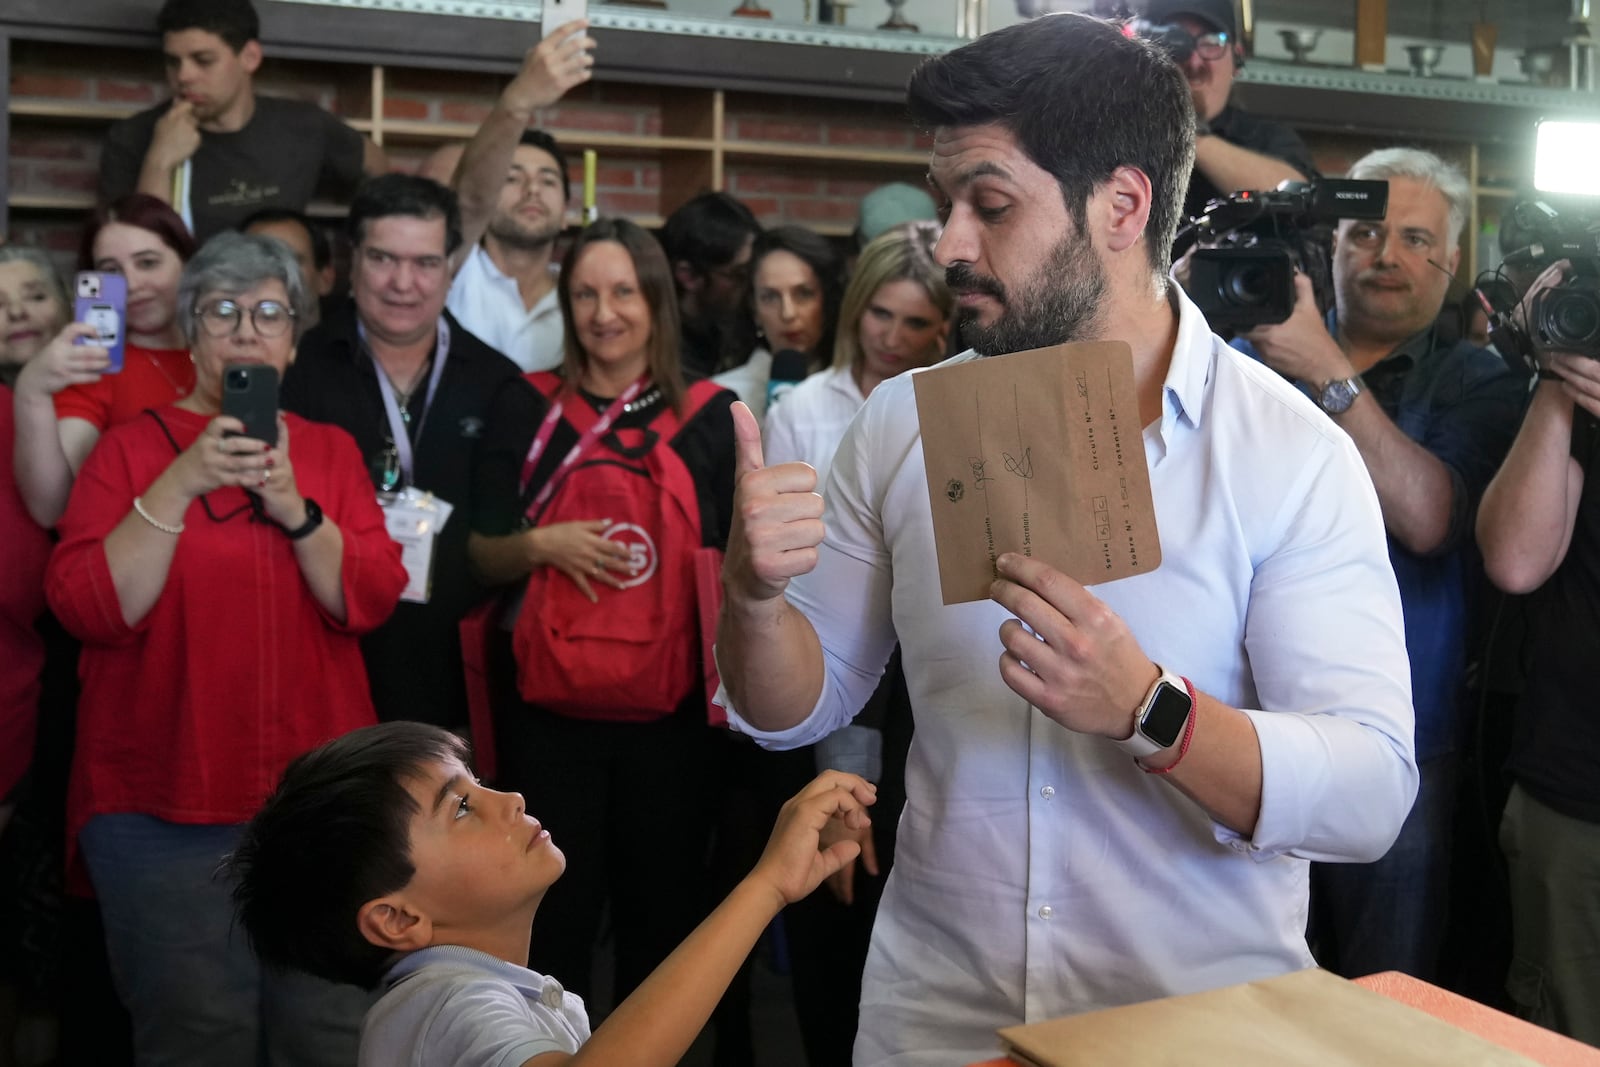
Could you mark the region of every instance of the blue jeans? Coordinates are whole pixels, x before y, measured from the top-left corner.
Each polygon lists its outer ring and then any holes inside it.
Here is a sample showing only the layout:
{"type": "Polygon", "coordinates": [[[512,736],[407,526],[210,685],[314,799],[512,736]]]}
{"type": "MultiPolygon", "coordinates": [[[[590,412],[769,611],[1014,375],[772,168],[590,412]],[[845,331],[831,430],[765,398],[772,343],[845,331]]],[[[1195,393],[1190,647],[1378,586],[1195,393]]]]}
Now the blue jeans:
{"type": "Polygon", "coordinates": [[[1372,863],[1314,863],[1311,872],[1311,922],[1309,934],[1319,965],[1349,978],[1395,969],[1427,981],[1435,980],[1448,914],[1448,888],[1457,780],[1455,755],[1449,754],[1420,762],[1418,796],[1394,844],[1382,858],[1372,863]]]}
{"type": "Polygon", "coordinates": [[[217,1064],[352,1067],[356,1063],[361,1019],[375,997],[352,986],[340,986],[303,973],[263,968],[251,953],[244,931],[234,922],[230,883],[215,873],[238,839],[240,826],[183,826],[136,813],[94,816],[78,838],[102,910],[113,981],[133,1020],[135,1056],[138,1067],[217,1064]]]}

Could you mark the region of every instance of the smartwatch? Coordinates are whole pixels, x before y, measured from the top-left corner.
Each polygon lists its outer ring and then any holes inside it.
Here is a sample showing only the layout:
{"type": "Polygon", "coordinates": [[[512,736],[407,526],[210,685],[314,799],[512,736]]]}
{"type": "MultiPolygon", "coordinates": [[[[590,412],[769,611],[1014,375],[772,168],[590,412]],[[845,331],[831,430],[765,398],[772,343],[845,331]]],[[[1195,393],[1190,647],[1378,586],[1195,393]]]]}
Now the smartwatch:
{"type": "Polygon", "coordinates": [[[290,540],[300,540],[312,534],[323,523],[323,511],[314,500],[304,497],[305,519],[301,525],[293,529],[285,528],[285,533],[290,540]]]}
{"type": "Polygon", "coordinates": [[[1134,729],[1130,737],[1116,742],[1137,759],[1143,759],[1179,744],[1193,709],[1193,700],[1190,687],[1185,679],[1158,666],[1161,674],[1148,691],[1134,716],[1134,729]]]}
{"type": "Polygon", "coordinates": [[[1347,412],[1364,388],[1360,376],[1329,381],[1322,386],[1316,397],[1317,404],[1330,415],[1338,415],[1347,412]]]}

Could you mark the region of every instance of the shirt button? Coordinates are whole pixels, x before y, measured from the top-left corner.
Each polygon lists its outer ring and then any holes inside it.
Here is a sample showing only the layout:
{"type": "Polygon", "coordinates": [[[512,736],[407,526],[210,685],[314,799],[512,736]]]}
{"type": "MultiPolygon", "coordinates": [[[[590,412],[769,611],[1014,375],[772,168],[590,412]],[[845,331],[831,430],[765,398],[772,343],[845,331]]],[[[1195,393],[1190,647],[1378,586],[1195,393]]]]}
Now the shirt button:
{"type": "Polygon", "coordinates": [[[1052,786],[1046,785],[1040,789],[1040,795],[1045,799],[1050,799],[1055,795],[1055,791],[1052,786]]]}
{"type": "Polygon", "coordinates": [[[564,989],[558,982],[547,980],[539,998],[545,1006],[551,1009],[561,1009],[564,999],[564,989]]]}
{"type": "Polygon", "coordinates": [[[1039,918],[1047,920],[1053,916],[1053,908],[1049,905],[1043,905],[1038,910],[1039,918]]]}

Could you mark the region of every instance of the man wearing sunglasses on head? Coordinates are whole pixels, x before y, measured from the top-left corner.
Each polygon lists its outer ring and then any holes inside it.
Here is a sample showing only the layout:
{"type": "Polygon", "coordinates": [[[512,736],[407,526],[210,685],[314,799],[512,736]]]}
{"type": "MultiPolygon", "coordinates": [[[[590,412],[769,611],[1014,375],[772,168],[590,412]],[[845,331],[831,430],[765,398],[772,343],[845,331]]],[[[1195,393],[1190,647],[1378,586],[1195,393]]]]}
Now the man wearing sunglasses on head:
{"type": "Polygon", "coordinates": [[[1307,180],[1315,173],[1308,148],[1294,131],[1281,124],[1262,119],[1229,104],[1230,93],[1243,57],[1232,0],[1149,0],[1143,16],[1153,29],[1168,26],[1180,27],[1192,39],[1192,47],[1174,50],[1175,34],[1160,41],[1178,61],[1187,78],[1194,104],[1197,129],[1195,165],[1184,204],[1185,217],[1200,214],[1208,201],[1234,191],[1273,189],[1286,180],[1307,180]]]}

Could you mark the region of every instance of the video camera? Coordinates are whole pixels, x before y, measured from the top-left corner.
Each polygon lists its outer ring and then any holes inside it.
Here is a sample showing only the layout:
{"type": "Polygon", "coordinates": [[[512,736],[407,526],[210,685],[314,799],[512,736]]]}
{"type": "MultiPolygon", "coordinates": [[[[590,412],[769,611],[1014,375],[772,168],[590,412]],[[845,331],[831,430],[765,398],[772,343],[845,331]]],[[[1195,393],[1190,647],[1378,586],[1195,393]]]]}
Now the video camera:
{"type": "Polygon", "coordinates": [[[1600,213],[1593,210],[1562,214],[1545,201],[1522,201],[1512,208],[1512,223],[1528,244],[1505,255],[1505,265],[1539,270],[1562,259],[1570,260],[1572,266],[1560,284],[1537,293],[1529,306],[1527,321],[1522,328],[1508,321],[1507,328],[1523,336],[1508,338],[1509,346],[1527,358],[1536,356],[1531,349],[1560,349],[1600,360],[1600,213]]]}
{"type": "Polygon", "coordinates": [[[1382,219],[1387,211],[1387,181],[1319,179],[1309,182],[1288,181],[1268,192],[1241,191],[1212,202],[1179,233],[1179,247],[1199,244],[1192,256],[1187,290],[1214,330],[1235,330],[1286,321],[1293,309],[1295,300],[1294,276],[1297,268],[1310,275],[1320,304],[1326,305],[1331,295],[1331,240],[1333,224],[1340,219],[1382,219]]]}

